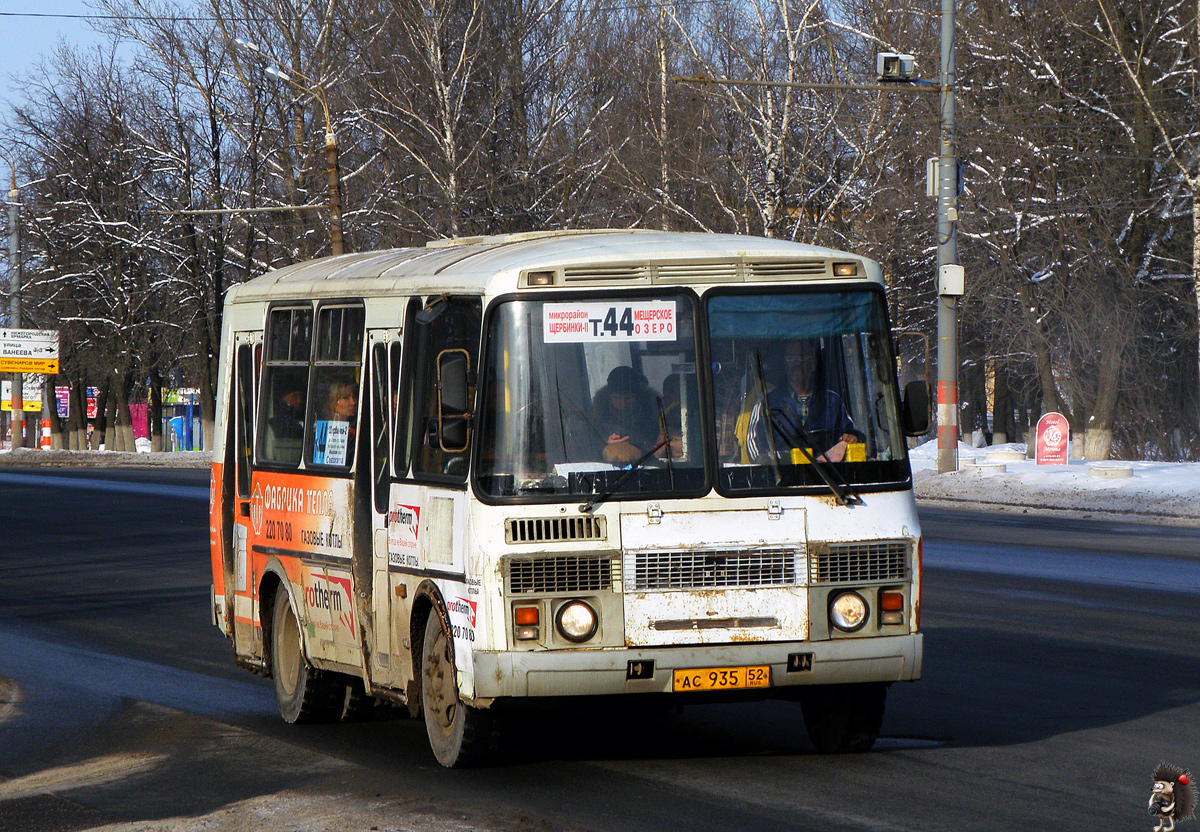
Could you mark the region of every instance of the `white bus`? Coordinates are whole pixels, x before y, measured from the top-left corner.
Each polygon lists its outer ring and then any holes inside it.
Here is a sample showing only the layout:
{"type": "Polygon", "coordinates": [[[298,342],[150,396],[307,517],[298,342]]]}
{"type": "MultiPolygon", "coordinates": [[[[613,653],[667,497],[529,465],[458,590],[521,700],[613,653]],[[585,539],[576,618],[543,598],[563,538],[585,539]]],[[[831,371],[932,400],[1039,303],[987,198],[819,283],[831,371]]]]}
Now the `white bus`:
{"type": "Polygon", "coordinates": [[[494,751],[506,699],[649,693],[690,701],[774,696],[799,701],[811,741],[821,752],[866,751],[878,737],[888,685],[921,676],[921,540],[904,437],[928,430],[928,384],[914,381],[901,397],[879,265],[853,254],[770,239],[726,235],[637,231],[564,231],[436,241],[423,247],[344,255],[288,266],[230,289],[225,303],[210,510],[213,621],[233,643],[237,662],[272,678],[282,717],[290,722],[350,719],[383,700],[423,715],[435,756],[445,766],[476,764],[494,751]]]}

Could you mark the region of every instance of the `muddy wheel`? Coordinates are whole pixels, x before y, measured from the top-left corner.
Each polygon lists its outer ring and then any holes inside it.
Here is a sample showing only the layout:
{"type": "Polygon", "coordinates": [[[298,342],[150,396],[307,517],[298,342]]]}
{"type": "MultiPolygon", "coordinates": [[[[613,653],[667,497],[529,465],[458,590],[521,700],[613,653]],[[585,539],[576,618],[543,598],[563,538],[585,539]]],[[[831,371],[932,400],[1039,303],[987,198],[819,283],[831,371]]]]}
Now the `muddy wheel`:
{"type": "Polygon", "coordinates": [[[463,704],[458,695],[455,669],[450,650],[450,642],[439,615],[433,611],[425,625],[421,664],[421,699],[429,742],[437,760],[445,767],[462,767],[482,764],[491,760],[498,747],[498,726],[495,714],[463,704]]]}
{"type": "Polygon", "coordinates": [[[885,707],[887,688],[886,683],[864,683],[860,684],[824,685],[803,689],[800,700],[805,724],[810,740],[821,754],[866,752],[872,748],[880,733],[885,707]]]}
{"type": "Polygon", "coordinates": [[[328,674],[311,667],[304,656],[299,627],[286,590],[280,585],[274,602],[271,637],[271,666],[275,692],[281,715],[288,723],[308,723],[329,721],[339,716],[344,700],[344,682],[335,674],[328,674]]]}

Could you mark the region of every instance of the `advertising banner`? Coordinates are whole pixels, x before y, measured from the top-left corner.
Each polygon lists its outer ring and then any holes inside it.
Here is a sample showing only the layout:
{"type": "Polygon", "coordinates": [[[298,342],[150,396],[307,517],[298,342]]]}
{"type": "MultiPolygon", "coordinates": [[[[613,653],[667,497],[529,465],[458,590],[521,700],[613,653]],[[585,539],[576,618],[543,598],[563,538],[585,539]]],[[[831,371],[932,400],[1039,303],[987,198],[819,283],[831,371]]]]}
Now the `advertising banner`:
{"type": "Polygon", "coordinates": [[[1054,412],[1044,414],[1039,420],[1036,429],[1036,465],[1067,465],[1069,455],[1070,435],[1069,423],[1064,415],[1054,412]]]}

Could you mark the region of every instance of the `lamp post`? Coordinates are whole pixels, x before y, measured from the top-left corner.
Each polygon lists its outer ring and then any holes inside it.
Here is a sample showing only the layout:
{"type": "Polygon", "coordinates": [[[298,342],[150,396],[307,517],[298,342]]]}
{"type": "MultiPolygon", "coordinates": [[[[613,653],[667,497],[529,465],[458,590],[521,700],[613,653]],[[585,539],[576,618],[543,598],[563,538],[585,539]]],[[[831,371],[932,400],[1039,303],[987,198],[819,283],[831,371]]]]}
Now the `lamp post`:
{"type": "MultiPolygon", "coordinates": [[[[329,195],[331,250],[335,256],[344,253],[340,189],[340,178],[338,162],[338,145],[336,135],[333,130],[327,99],[323,85],[292,68],[269,65],[265,71],[270,75],[289,84],[317,99],[322,108],[325,121],[325,155],[327,168],[329,195]],[[296,80],[298,77],[307,83],[296,80]]],[[[235,39],[237,45],[266,59],[271,60],[256,43],[235,39]]]]}
{"type": "MultiPolygon", "coordinates": [[[[9,310],[9,325],[13,328],[21,328],[20,294],[22,281],[19,232],[20,208],[20,192],[17,186],[15,166],[12,157],[5,153],[10,164],[11,176],[11,187],[8,196],[10,301],[9,310]]],[[[12,414],[12,449],[23,447],[24,431],[23,374],[13,373],[11,398],[12,414]]]]}

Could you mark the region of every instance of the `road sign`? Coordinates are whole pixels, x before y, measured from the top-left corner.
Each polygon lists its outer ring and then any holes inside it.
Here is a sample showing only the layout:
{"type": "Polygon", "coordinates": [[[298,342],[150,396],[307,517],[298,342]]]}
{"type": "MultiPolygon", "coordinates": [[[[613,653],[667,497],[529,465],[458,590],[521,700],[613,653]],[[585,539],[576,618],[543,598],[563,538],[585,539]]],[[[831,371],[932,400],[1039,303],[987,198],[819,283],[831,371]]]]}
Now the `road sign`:
{"type": "Polygon", "coordinates": [[[59,332],[55,330],[9,329],[0,329],[0,372],[57,374],[59,369],[59,332]]]}

